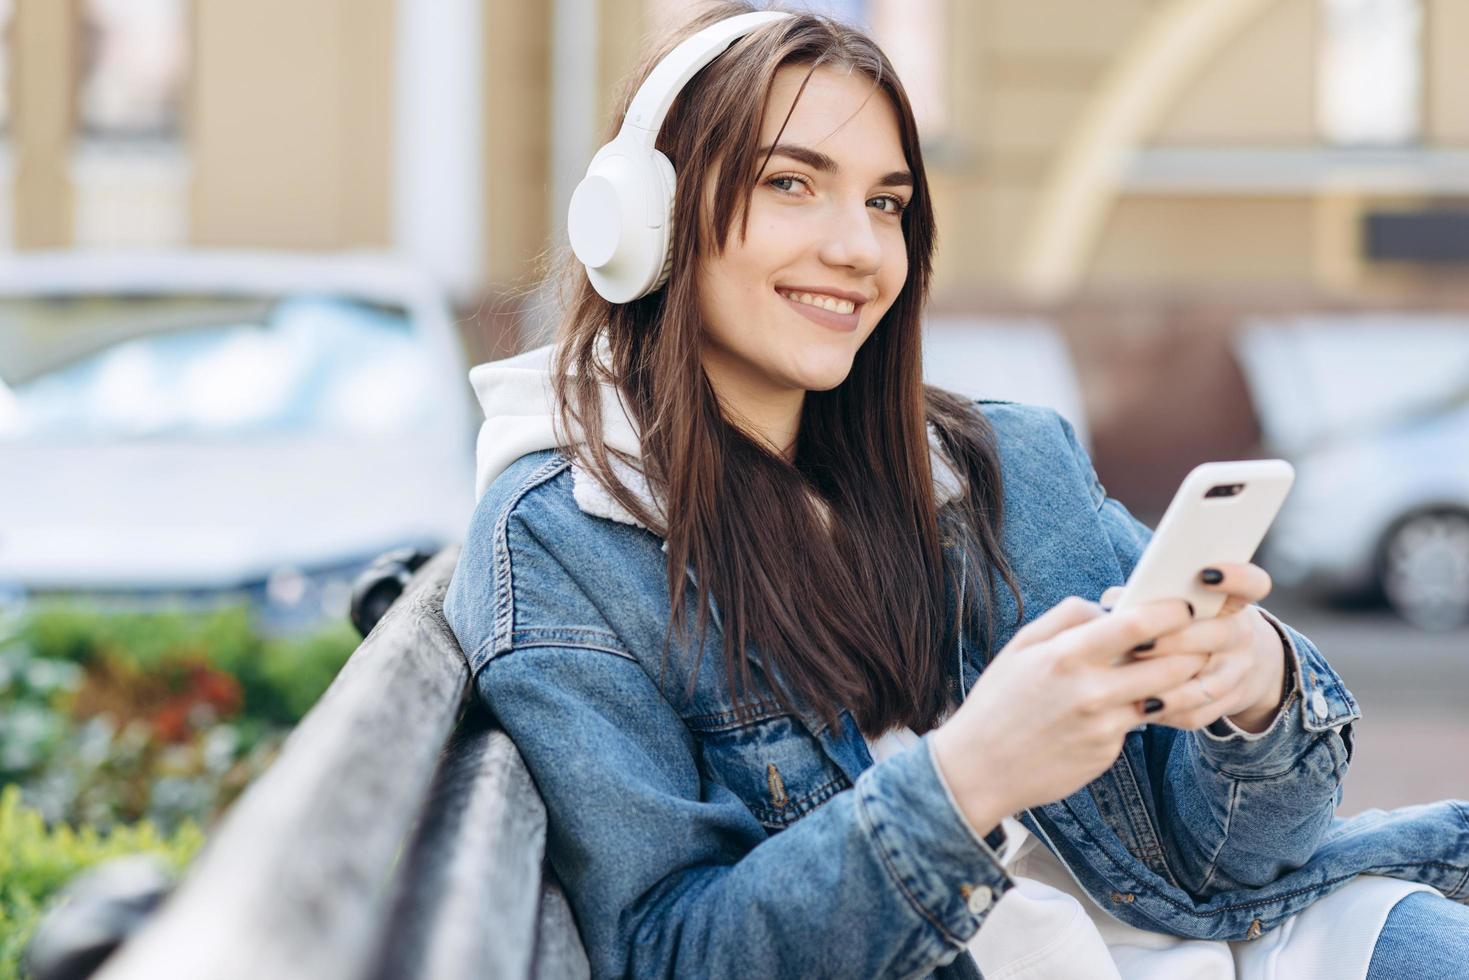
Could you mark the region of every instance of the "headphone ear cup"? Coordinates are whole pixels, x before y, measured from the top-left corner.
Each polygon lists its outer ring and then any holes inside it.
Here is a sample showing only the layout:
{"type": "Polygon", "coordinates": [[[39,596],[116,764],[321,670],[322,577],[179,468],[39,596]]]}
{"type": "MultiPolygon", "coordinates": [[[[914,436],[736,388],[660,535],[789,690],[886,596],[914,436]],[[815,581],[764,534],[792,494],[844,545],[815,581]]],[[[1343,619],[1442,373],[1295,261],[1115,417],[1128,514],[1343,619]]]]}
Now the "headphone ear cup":
{"type": "Polygon", "coordinates": [[[667,157],[656,149],[656,140],[672,103],[689,80],[735,42],[763,26],[794,16],[786,11],[755,11],[726,18],[684,39],[655,65],[631,100],[616,137],[597,151],[568,206],[568,235],[572,249],[597,293],[613,304],[629,303],[661,288],[671,275],[676,172],[667,157]]]}
{"type": "Polygon", "coordinates": [[[666,211],[662,232],[662,251],[663,257],[660,273],[644,295],[655,292],[666,283],[671,273],[673,236],[674,232],[674,212],[677,184],[676,172],[672,164],[661,151],[654,150],[651,155],[660,180],[666,211]]]}

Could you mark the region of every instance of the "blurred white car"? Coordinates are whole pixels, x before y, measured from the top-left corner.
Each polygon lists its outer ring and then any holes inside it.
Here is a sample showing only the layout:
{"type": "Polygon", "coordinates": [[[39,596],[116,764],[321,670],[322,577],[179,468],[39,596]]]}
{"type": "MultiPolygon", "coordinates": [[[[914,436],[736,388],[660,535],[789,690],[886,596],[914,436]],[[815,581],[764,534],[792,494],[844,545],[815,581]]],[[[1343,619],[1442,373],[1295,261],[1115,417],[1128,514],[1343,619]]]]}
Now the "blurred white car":
{"type": "Polygon", "coordinates": [[[65,254],[20,256],[0,262],[0,591],[14,604],[35,595],[84,593],[91,601],[146,607],[250,599],[267,629],[285,629],[346,611],[352,578],[372,557],[397,546],[437,547],[462,538],[473,504],[473,447],[477,421],[464,358],[445,298],[427,279],[385,258],[221,252],[136,256],[65,254]]]}
{"type": "Polygon", "coordinates": [[[1082,445],[1090,449],[1090,433],[1078,378],[1066,341],[1052,324],[1040,319],[945,315],[925,318],[923,338],[924,382],[973,398],[999,399],[1043,405],[1056,409],[1072,424],[1082,445]]]}
{"type": "Polygon", "coordinates": [[[1378,593],[1406,620],[1428,629],[1449,629],[1469,622],[1469,317],[1391,314],[1321,317],[1257,322],[1241,333],[1236,347],[1269,450],[1293,460],[1298,480],[1261,551],[1261,562],[1281,585],[1299,585],[1329,594],[1360,596],[1378,593]]]}

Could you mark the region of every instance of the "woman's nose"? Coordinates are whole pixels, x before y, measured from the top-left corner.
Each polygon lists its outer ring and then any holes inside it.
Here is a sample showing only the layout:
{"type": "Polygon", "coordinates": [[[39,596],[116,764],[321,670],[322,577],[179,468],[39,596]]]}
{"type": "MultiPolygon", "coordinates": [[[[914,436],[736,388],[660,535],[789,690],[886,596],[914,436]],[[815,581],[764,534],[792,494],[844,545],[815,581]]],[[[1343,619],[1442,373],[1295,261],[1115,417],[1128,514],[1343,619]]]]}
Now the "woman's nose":
{"type": "Polygon", "coordinates": [[[881,244],[872,225],[872,217],[864,201],[855,206],[844,206],[836,209],[821,254],[822,261],[831,266],[847,268],[860,275],[874,274],[880,265],[882,256],[881,244]]]}

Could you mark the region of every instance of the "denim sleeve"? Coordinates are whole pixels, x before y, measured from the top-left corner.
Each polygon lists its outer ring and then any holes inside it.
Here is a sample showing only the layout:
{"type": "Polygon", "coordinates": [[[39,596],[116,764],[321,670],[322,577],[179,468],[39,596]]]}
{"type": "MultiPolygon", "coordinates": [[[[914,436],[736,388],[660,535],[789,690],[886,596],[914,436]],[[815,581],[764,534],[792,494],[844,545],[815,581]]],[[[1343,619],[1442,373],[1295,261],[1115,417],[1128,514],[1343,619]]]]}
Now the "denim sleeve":
{"type": "MultiPolygon", "coordinates": [[[[1149,790],[1156,804],[1162,841],[1182,886],[1201,899],[1223,891],[1264,885],[1306,862],[1318,846],[1333,817],[1350,756],[1353,723],[1361,712],[1346,686],[1310,640],[1262,608],[1256,607],[1281,636],[1286,653],[1289,684],[1281,710],[1266,732],[1248,734],[1224,718],[1203,730],[1183,732],[1162,726],[1148,726],[1142,735],[1148,761],[1149,790]]],[[[1121,502],[1107,495],[1069,424],[1061,417],[1060,423],[1077,463],[1089,474],[1099,517],[1118,559],[1122,581],[1131,573],[1153,533],[1132,515],[1121,502]]]]}
{"type": "Polygon", "coordinates": [[[927,735],[907,752],[871,767],[849,788],[788,828],[769,837],[747,808],[725,789],[701,780],[693,737],[638,662],[618,654],[576,647],[536,646],[514,649],[491,660],[476,680],[480,695],[519,749],[548,809],[548,855],[571,901],[594,976],[668,977],[685,976],[922,976],[957,955],[1009,883],[996,859],[957,811],[938,776],[927,735]]]}

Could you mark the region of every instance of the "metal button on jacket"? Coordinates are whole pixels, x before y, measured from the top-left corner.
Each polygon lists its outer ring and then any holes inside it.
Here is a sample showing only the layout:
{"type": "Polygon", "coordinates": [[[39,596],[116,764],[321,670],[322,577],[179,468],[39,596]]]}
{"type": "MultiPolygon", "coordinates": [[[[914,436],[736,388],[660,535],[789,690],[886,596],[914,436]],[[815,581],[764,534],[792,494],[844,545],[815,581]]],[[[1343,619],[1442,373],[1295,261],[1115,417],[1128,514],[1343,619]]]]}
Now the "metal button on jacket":
{"type": "Polygon", "coordinates": [[[967,899],[967,907],[972,914],[978,915],[983,913],[989,909],[993,901],[993,893],[991,887],[986,885],[980,885],[971,890],[967,899]]]}

